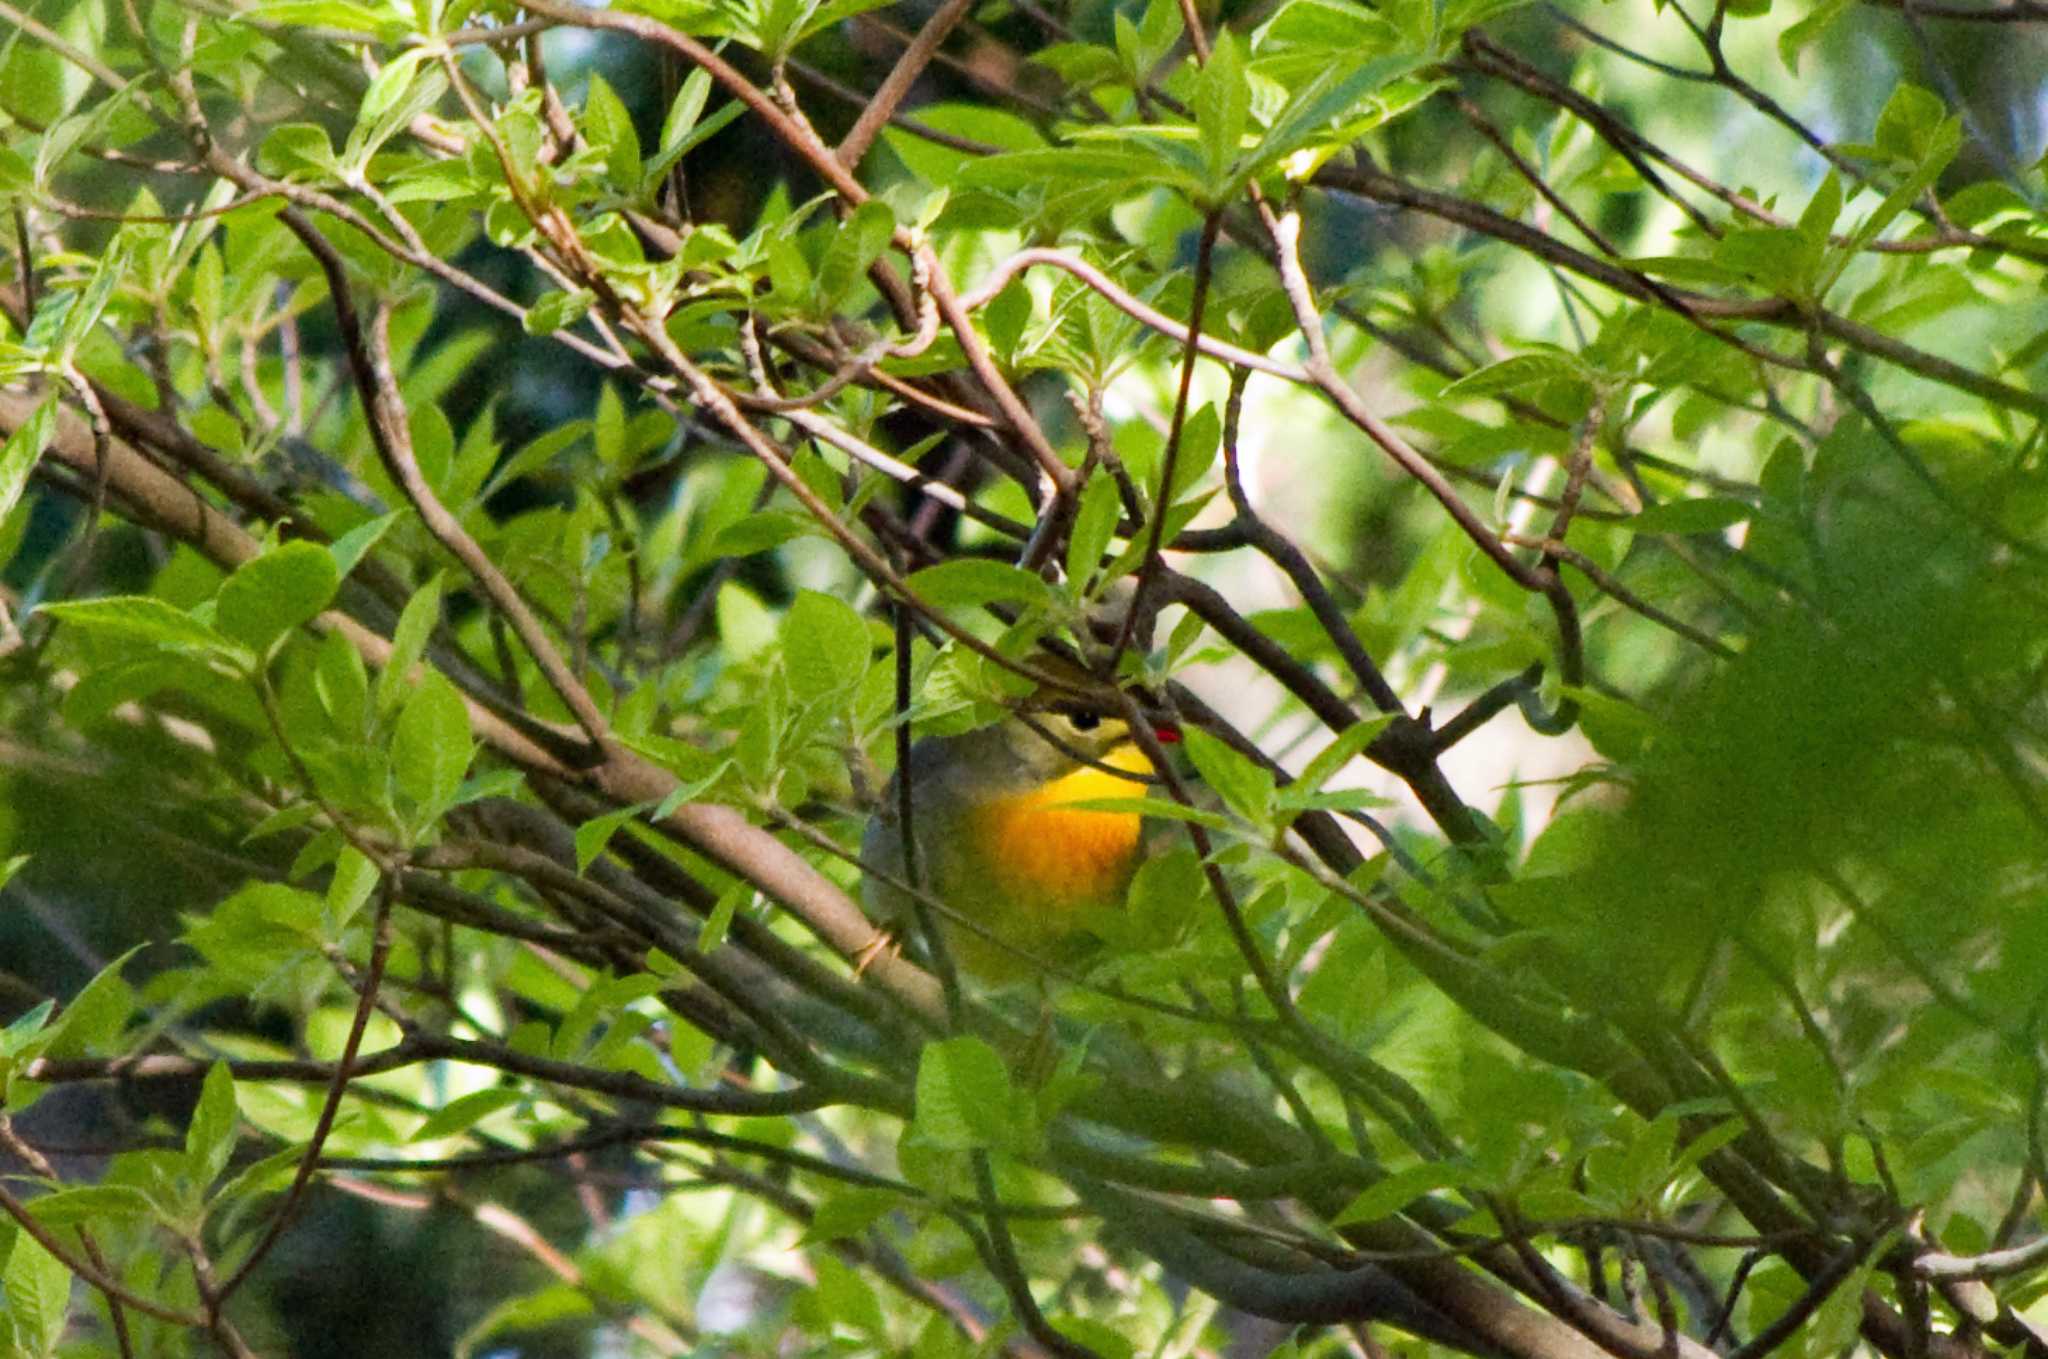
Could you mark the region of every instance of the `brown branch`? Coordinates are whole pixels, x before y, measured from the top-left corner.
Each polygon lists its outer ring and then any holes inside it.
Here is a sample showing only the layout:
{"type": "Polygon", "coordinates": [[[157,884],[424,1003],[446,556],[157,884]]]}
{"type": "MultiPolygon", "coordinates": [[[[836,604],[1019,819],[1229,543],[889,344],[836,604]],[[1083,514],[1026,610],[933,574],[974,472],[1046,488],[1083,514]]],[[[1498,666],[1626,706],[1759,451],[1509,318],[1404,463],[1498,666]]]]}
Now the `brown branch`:
{"type": "MultiPolygon", "coordinates": [[[[608,10],[593,10],[561,0],[522,0],[525,8],[569,25],[624,32],[672,50],[707,73],[758,117],[782,143],[796,153],[849,207],[865,203],[871,195],[806,124],[789,115],[777,102],[716,53],[692,37],[645,16],[608,10]]],[[[968,365],[1059,495],[1071,493],[1073,475],[1020,397],[998,371],[968,312],[960,305],[931,246],[908,228],[898,225],[893,238],[898,248],[922,262],[928,273],[928,289],[963,351],[968,365]]]]}
{"type": "Polygon", "coordinates": [[[1713,636],[1641,598],[1593,560],[1554,537],[1536,538],[1510,534],[1507,540],[1517,545],[1533,548],[1580,571],[1601,591],[1625,607],[1669,630],[1724,660],[1733,660],[1737,654],[1734,649],[1713,636]]]}
{"type": "MultiPolygon", "coordinates": [[[[971,155],[1001,154],[1004,148],[945,132],[904,114],[898,110],[890,115],[887,123],[926,141],[971,155]]],[[[843,102],[859,108],[868,107],[870,96],[843,83],[802,61],[791,59],[788,63],[788,70],[799,79],[843,102]]]]}
{"type": "Polygon", "coordinates": [[[974,0],[945,0],[919,30],[834,151],[835,160],[850,170],[858,166],[883,126],[887,124],[948,35],[973,6],[974,0]]]}
{"type": "Polygon", "coordinates": [[[1306,555],[1290,539],[1266,522],[1256,511],[1243,484],[1238,439],[1245,383],[1242,370],[1233,372],[1226,405],[1222,439],[1225,489],[1236,514],[1235,525],[1249,544],[1278,566],[1294,585],[1362,689],[1378,711],[1407,717],[1405,706],[1369,654],[1306,555]]]}
{"type": "Polygon", "coordinates": [[[409,425],[389,355],[389,306],[380,305],[366,329],[355,308],[343,258],[297,209],[286,207],[278,215],[321,266],[372,441],[389,476],[400,487],[434,537],[462,563],[519,636],[550,685],[595,747],[605,745],[609,729],[586,688],[571,672],[526,601],[432,490],[413,455],[409,425]]]}
{"type": "Polygon", "coordinates": [[[660,947],[754,1025],[754,1039],[763,1045],[777,1065],[805,1078],[819,1076],[824,1070],[805,1040],[775,1007],[776,998],[736,977],[714,957],[698,950],[691,935],[551,857],[521,845],[471,841],[445,846],[432,860],[456,866],[483,866],[511,873],[549,891],[577,898],[648,945],[660,947]]]}

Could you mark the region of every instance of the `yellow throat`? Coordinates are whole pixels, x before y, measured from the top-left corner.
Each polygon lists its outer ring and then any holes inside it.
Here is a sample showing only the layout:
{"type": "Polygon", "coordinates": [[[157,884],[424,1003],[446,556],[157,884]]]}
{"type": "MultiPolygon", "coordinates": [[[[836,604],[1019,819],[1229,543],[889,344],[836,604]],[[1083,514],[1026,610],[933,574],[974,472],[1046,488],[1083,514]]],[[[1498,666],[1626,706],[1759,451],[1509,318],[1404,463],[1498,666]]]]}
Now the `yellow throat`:
{"type": "Polygon", "coordinates": [[[1151,772],[1148,760],[1134,744],[1125,742],[1102,756],[1102,764],[1134,775],[1128,778],[1087,765],[1029,792],[994,799],[971,809],[969,831],[984,863],[1005,895],[1036,908],[1059,912],[1118,904],[1142,834],[1138,814],[1080,809],[1070,804],[1098,799],[1139,797],[1143,792],[1142,776],[1151,772]]]}

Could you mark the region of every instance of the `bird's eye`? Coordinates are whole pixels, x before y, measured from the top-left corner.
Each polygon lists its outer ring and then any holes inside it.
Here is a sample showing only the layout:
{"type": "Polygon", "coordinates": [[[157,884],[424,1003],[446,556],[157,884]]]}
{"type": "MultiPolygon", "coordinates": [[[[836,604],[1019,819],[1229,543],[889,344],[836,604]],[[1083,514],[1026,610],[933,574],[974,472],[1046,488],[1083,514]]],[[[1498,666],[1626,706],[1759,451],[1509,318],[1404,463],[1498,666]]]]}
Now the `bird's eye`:
{"type": "Polygon", "coordinates": [[[1103,719],[1099,714],[1088,712],[1077,712],[1070,715],[1069,720],[1074,730],[1082,732],[1092,731],[1099,727],[1103,719]]]}

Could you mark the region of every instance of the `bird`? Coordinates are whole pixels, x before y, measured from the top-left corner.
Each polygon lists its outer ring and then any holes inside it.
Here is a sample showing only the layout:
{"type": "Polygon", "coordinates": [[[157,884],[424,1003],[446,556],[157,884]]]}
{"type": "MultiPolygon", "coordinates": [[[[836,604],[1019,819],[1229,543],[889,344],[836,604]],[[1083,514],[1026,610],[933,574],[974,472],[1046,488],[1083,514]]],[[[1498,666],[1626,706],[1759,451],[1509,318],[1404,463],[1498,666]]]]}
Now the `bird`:
{"type": "MultiPolygon", "coordinates": [[[[907,759],[918,887],[949,909],[939,919],[948,952],[963,970],[985,983],[1001,985],[1032,976],[1044,962],[1068,962],[1087,949],[1091,927],[1120,906],[1148,842],[1144,818],[1138,812],[1075,807],[1075,802],[1142,797],[1153,768],[1123,719],[1072,703],[1028,703],[995,724],[961,735],[927,737],[914,744],[907,759]]],[[[915,915],[906,883],[900,768],[891,778],[866,828],[861,856],[869,912],[900,937],[915,915]]],[[[1178,741],[1177,729],[1161,723],[1154,732],[1164,742],[1178,741]]]]}

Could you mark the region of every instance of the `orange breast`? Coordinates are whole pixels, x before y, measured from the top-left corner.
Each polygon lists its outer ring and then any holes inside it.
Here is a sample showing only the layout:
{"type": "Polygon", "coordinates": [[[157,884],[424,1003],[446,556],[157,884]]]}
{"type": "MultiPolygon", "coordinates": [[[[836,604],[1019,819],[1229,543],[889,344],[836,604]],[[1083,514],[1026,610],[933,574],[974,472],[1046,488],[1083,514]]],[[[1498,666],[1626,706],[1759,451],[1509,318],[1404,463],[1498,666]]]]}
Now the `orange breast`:
{"type": "MultiPolygon", "coordinates": [[[[973,833],[990,869],[1003,891],[1020,905],[1059,912],[1115,903],[1121,895],[1141,834],[1141,818],[1134,814],[1076,809],[1069,804],[1095,799],[1136,797],[1143,793],[1142,783],[1086,766],[1029,794],[996,800],[975,810],[973,833]]],[[[1150,769],[1141,751],[1124,745],[1106,756],[1103,763],[1135,773],[1150,769]]]]}

